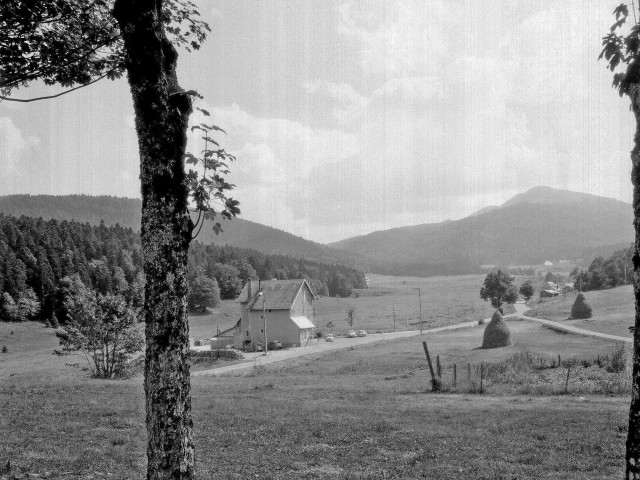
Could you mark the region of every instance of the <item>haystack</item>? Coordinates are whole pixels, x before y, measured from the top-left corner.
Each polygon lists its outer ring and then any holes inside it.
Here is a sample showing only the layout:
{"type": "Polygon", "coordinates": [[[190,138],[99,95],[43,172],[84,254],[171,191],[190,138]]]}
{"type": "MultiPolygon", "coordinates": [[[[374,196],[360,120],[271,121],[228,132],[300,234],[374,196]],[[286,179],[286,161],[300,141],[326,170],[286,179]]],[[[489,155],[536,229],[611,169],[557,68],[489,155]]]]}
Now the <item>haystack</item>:
{"type": "Polygon", "coordinates": [[[502,316],[499,311],[496,311],[488,325],[486,327],[484,333],[482,347],[487,349],[504,347],[511,345],[511,334],[502,316]]]}
{"type": "Polygon", "coordinates": [[[587,301],[584,294],[581,292],[579,292],[576,297],[571,309],[571,319],[586,319],[592,317],[592,307],[587,301]]]}

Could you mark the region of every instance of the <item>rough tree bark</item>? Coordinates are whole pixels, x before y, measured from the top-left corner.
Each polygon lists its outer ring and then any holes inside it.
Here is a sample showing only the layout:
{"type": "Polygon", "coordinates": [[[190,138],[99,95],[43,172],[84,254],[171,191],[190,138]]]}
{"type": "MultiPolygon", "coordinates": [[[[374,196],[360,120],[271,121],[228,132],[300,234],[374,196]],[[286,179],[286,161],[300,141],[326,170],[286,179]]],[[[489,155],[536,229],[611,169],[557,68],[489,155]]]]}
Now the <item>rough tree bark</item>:
{"type": "Polygon", "coordinates": [[[634,222],[635,236],[633,261],[634,267],[635,322],[635,327],[633,353],[633,370],[632,397],[630,406],[629,417],[628,435],[626,445],[626,479],[640,480],[640,83],[634,82],[628,84],[626,92],[631,100],[631,105],[636,121],[636,131],[634,137],[634,146],[631,152],[632,167],[631,178],[634,189],[633,198],[634,222]]]}
{"type": "Polygon", "coordinates": [[[191,112],[191,99],[178,85],[176,73],[177,52],[166,36],[161,19],[162,0],[116,0],[113,13],[118,22],[124,39],[127,73],[133,101],[139,146],[142,205],[141,239],[144,253],[146,344],[145,372],[146,419],[148,437],[147,448],[147,480],[193,479],[195,470],[190,391],[187,307],[187,257],[193,225],[188,214],[188,189],[185,181],[184,160],[188,119],[191,112]]]}

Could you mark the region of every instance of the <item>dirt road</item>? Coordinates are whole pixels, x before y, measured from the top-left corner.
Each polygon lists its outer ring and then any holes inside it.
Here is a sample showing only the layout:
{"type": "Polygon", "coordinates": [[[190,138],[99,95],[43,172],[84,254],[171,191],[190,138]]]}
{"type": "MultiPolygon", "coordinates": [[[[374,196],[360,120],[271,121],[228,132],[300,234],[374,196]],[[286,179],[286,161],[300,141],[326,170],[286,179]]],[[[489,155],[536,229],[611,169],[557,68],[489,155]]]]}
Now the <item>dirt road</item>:
{"type": "MultiPolygon", "coordinates": [[[[275,351],[271,351],[265,356],[262,352],[250,353],[244,353],[246,362],[200,371],[192,372],[190,376],[214,375],[214,376],[232,373],[240,373],[245,370],[260,365],[265,365],[308,355],[338,350],[385,341],[421,335],[419,330],[412,331],[393,332],[367,335],[367,337],[349,338],[338,338],[333,342],[326,342],[322,340],[308,346],[275,351]]],[[[442,331],[479,326],[475,321],[423,330],[425,335],[442,331]]]]}
{"type": "Polygon", "coordinates": [[[568,332],[581,335],[594,337],[617,341],[628,343],[633,343],[633,338],[624,337],[608,334],[587,330],[564,324],[560,322],[553,321],[524,315],[525,310],[526,312],[530,308],[523,303],[518,303],[514,305],[516,309],[516,315],[526,320],[540,323],[546,325],[568,332]]]}
{"type": "MultiPolygon", "coordinates": [[[[245,362],[201,371],[192,372],[190,376],[241,374],[255,366],[266,365],[309,355],[350,348],[357,346],[367,345],[377,342],[411,337],[421,335],[419,330],[394,332],[369,335],[365,337],[353,338],[336,338],[335,342],[326,342],[322,340],[308,346],[275,351],[270,351],[266,356],[261,352],[245,353],[245,362]]],[[[583,329],[558,322],[523,315],[530,308],[522,303],[514,304],[516,311],[515,315],[525,320],[539,323],[575,334],[631,343],[633,339],[583,329]]],[[[463,323],[424,330],[425,335],[438,332],[463,328],[470,328],[479,326],[477,321],[463,323]]],[[[490,318],[485,319],[487,323],[490,318]]]]}

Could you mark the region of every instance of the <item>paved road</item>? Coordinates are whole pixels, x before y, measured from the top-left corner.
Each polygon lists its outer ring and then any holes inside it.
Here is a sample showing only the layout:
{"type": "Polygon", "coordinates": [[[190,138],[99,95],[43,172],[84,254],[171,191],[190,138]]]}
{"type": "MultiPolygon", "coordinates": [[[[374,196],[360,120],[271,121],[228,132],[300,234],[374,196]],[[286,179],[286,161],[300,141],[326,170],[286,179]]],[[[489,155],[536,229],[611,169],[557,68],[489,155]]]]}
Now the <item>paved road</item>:
{"type": "MultiPolygon", "coordinates": [[[[260,352],[243,354],[248,361],[237,364],[219,367],[207,370],[191,372],[191,376],[195,376],[212,375],[216,376],[231,373],[238,373],[244,370],[252,368],[255,365],[265,365],[273,363],[313,354],[345,349],[356,346],[372,344],[372,343],[416,336],[421,334],[419,330],[411,330],[413,331],[394,332],[375,334],[371,334],[366,337],[352,338],[336,338],[335,342],[330,342],[320,341],[308,346],[268,352],[266,356],[260,352]]],[[[470,327],[477,326],[478,322],[474,321],[453,325],[440,327],[424,330],[425,334],[470,327]]]]}
{"type": "Polygon", "coordinates": [[[530,309],[524,303],[518,303],[514,305],[516,309],[516,315],[526,320],[533,321],[572,333],[582,335],[629,343],[633,343],[633,338],[624,337],[587,330],[573,326],[567,325],[559,322],[538,318],[528,316],[523,313],[530,309]]]}

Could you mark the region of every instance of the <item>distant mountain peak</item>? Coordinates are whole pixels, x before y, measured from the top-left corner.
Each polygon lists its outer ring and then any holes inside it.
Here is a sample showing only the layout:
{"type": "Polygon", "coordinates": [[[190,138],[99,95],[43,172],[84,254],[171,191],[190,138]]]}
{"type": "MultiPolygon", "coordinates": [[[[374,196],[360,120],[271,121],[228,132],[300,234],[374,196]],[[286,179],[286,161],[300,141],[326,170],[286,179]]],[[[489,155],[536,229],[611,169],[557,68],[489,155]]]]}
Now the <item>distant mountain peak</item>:
{"type": "Polygon", "coordinates": [[[566,190],[545,186],[536,186],[522,193],[517,194],[503,204],[501,207],[506,207],[522,203],[541,204],[549,205],[550,204],[566,205],[575,204],[581,204],[593,202],[604,202],[621,204],[625,204],[625,202],[610,198],[588,193],[566,190]]]}
{"type": "Polygon", "coordinates": [[[630,204],[615,199],[543,186],[538,186],[515,196],[499,207],[487,207],[466,218],[454,221],[402,227],[343,240],[329,245],[369,257],[372,272],[393,275],[410,275],[427,276],[477,272],[481,265],[494,264],[517,265],[536,264],[548,259],[578,259],[586,249],[629,242],[633,239],[633,212],[630,204]]]}

